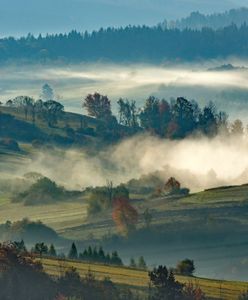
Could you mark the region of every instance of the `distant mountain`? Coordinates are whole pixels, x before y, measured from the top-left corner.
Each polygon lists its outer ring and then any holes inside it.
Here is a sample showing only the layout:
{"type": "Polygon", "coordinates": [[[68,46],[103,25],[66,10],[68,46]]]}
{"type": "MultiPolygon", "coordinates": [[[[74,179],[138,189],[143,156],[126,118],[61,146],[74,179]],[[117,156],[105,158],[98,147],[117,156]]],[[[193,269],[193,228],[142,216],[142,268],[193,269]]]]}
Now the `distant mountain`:
{"type": "Polygon", "coordinates": [[[199,12],[200,11],[192,12],[188,17],[173,21],[168,22],[167,20],[160,24],[163,28],[174,28],[183,29],[187,28],[194,29],[202,29],[203,27],[207,27],[217,29],[223,28],[232,24],[237,24],[235,25],[240,26],[245,23],[248,23],[248,8],[244,7],[237,9],[232,9],[223,13],[217,13],[206,15],[199,12]]]}
{"type": "Polygon", "coordinates": [[[145,24],[148,26],[156,25],[159,21],[165,18],[172,20],[178,19],[186,16],[193,11],[199,11],[205,14],[210,14],[215,12],[219,12],[247,5],[247,0],[164,0],[41,0],[0,0],[0,36],[7,36],[11,35],[15,36],[26,35],[30,32],[33,34],[41,34],[51,33],[68,32],[74,29],[79,31],[90,30],[97,30],[102,27],[114,26],[115,27],[131,25],[140,25],[145,24]]]}

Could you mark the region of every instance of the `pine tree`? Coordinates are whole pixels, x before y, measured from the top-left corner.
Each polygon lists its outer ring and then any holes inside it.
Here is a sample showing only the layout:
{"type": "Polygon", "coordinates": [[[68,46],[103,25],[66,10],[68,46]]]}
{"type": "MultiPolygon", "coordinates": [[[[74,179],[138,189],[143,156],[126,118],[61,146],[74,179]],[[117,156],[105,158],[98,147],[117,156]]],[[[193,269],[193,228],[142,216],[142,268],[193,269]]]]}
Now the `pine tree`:
{"type": "Polygon", "coordinates": [[[111,260],[111,264],[118,265],[123,265],[121,258],[119,256],[117,251],[114,251],[112,254],[111,260]]]}
{"type": "Polygon", "coordinates": [[[110,264],[111,262],[111,257],[109,253],[108,252],[105,258],[105,263],[110,264]]]}
{"type": "Polygon", "coordinates": [[[86,261],[87,260],[89,255],[88,256],[88,252],[86,248],[83,253],[83,257],[86,261]]]}
{"type": "Polygon", "coordinates": [[[86,248],[83,252],[84,253],[80,253],[79,256],[79,258],[82,260],[87,260],[88,258],[88,252],[86,248]]]}
{"type": "Polygon", "coordinates": [[[104,262],[106,257],[105,258],[105,254],[102,247],[99,248],[98,256],[100,261],[103,262],[104,262]]]}
{"type": "Polygon", "coordinates": [[[139,259],[138,266],[140,269],[146,270],[147,268],[147,266],[143,256],[142,255],[139,259]]]}
{"type": "Polygon", "coordinates": [[[46,244],[42,242],[43,243],[36,243],[34,248],[33,251],[38,254],[40,255],[41,258],[44,253],[46,255],[48,252],[48,248],[46,244]]]}
{"type": "Polygon", "coordinates": [[[78,259],[78,253],[77,248],[74,242],[73,242],[69,253],[68,256],[69,259],[78,259]]]}
{"type": "Polygon", "coordinates": [[[93,252],[91,246],[89,246],[88,249],[88,259],[91,260],[93,255],[93,252]]]}
{"type": "Polygon", "coordinates": [[[53,244],[51,244],[48,252],[48,255],[52,257],[56,257],[57,255],[56,249],[55,248],[53,244]]]}
{"type": "Polygon", "coordinates": [[[94,247],[93,252],[93,261],[97,261],[98,259],[98,254],[97,247],[94,247]]]}
{"type": "Polygon", "coordinates": [[[131,258],[130,261],[130,267],[132,268],[136,268],[137,266],[137,265],[134,258],[131,258]]]}

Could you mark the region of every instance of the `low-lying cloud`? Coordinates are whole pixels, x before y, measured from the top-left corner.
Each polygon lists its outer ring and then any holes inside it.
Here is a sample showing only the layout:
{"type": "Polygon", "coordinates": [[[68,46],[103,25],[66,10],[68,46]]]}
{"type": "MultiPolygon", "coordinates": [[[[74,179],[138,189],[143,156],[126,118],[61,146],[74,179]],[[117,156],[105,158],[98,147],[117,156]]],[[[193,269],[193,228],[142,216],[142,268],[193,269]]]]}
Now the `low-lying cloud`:
{"type": "Polygon", "coordinates": [[[88,186],[98,186],[105,185],[107,180],[112,180],[115,184],[124,183],[133,178],[138,178],[142,175],[160,171],[160,175],[165,182],[170,176],[174,176],[181,181],[184,186],[188,187],[193,191],[197,191],[208,188],[223,185],[242,184],[248,182],[248,140],[242,137],[236,137],[224,138],[220,136],[213,139],[209,139],[205,137],[197,138],[189,138],[179,141],[162,140],[157,138],[145,135],[141,135],[121,142],[117,145],[113,146],[94,154],[90,154],[77,150],[70,150],[66,151],[58,150],[42,151],[36,154],[30,162],[16,169],[16,174],[20,175],[29,172],[35,171],[49,177],[70,189],[81,189],[88,186]]]}
{"type": "Polygon", "coordinates": [[[137,100],[138,106],[142,106],[144,101],[148,96],[153,95],[166,98],[182,96],[191,99],[195,99],[204,104],[211,100],[216,101],[220,108],[224,108],[231,114],[232,110],[238,116],[245,117],[241,109],[237,104],[247,105],[243,99],[243,95],[248,93],[248,69],[244,68],[242,69],[219,71],[209,71],[208,69],[230,62],[238,66],[247,66],[248,62],[230,60],[228,61],[217,61],[203,62],[201,65],[197,64],[170,64],[162,65],[134,64],[122,65],[106,63],[53,66],[46,65],[26,66],[1,66],[0,71],[1,82],[0,80],[1,101],[20,95],[26,94],[38,98],[41,92],[41,86],[46,82],[52,85],[59,100],[64,104],[66,109],[72,111],[77,112],[81,111],[81,101],[87,94],[97,91],[103,94],[107,94],[113,102],[113,108],[115,111],[117,99],[121,97],[137,100]],[[239,91],[243,94],[239,97],[239,91]]]}

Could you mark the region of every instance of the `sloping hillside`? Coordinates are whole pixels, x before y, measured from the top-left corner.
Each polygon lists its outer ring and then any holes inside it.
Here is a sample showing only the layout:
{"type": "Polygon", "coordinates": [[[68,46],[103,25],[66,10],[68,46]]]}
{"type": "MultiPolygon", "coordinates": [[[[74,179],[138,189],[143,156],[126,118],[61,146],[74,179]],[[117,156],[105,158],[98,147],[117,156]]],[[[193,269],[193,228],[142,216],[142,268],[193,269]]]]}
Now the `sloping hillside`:
{"type": "MultiPolygon", "coordinates": [[[[92,264],[81,262],[65,260],[47,259],[42,259],[42,263],[46,272],[51,275],[55,276],[59,276],[63,272],[71,267],[76,268],[79,273],[82,277],[86,275],[89,270],[96,276],[96,278],[101,280],[107,277],[111,279],[114,283],[122,285],[126,285],[133,288],[137,288],[142,289],[148,291],[149,281],[148,272],[140,270],[122,267],[117,267],[104,265],[92,264]]],[[[190,282],[198,286],[205,292],[207,296],[214,299],[231,300],[237,300],[240,294],[248,289],[248,283],[240,282],[222,281],[218,280],[204,279],[195,277],[191,277],[177,276],[177,280],[183,283],[188,283],[190,282]]]]}

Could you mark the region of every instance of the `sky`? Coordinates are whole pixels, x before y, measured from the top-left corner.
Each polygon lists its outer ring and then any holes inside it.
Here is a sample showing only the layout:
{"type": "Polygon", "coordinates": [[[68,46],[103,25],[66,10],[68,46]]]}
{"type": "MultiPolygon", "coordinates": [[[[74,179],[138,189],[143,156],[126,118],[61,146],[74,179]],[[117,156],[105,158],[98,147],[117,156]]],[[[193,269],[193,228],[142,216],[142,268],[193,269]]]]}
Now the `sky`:
{"type": "Polygon", "coordinates": [[[222,12],[229,9],[244,6],[248,6],[248,0],[165,0],[41,0],[0,0],[0,36],[18,36],[25,35],[29,33],[38,34],[38,33],[67,32],[73,29],[81,31],[99,29],[100,27],[117,26],[115,27],[138,24],[154,25],[165,19],[171,20],[187,16],[191,11],[198,11],[205,13],[222,12]]]}

